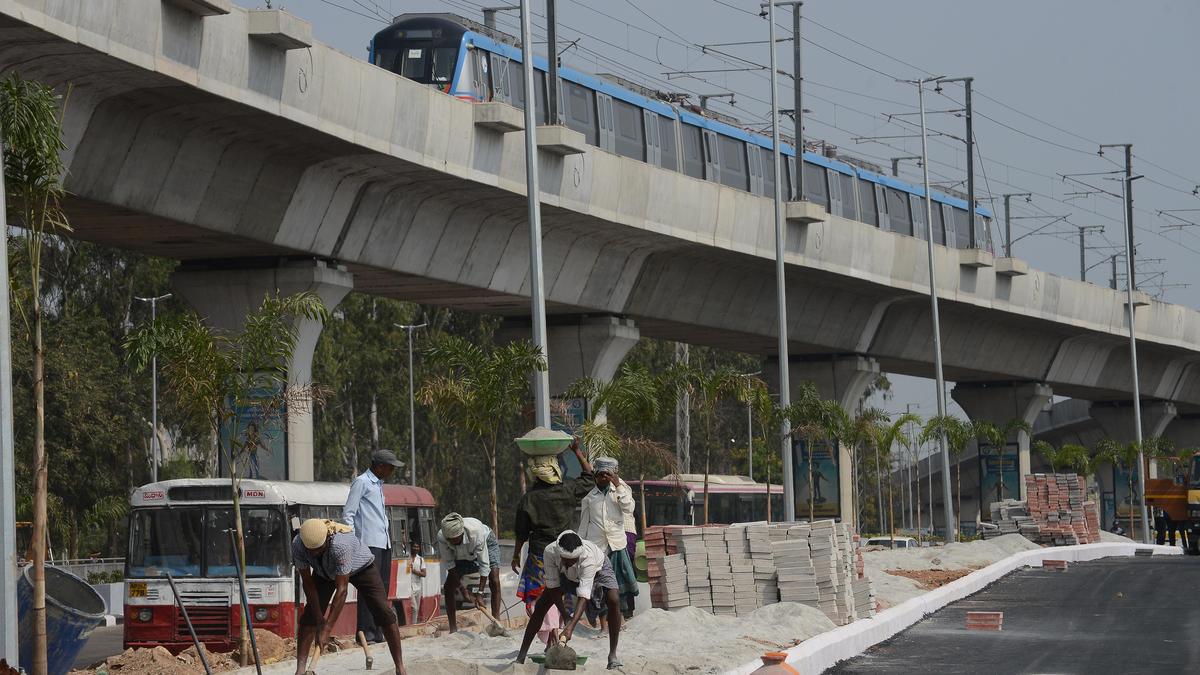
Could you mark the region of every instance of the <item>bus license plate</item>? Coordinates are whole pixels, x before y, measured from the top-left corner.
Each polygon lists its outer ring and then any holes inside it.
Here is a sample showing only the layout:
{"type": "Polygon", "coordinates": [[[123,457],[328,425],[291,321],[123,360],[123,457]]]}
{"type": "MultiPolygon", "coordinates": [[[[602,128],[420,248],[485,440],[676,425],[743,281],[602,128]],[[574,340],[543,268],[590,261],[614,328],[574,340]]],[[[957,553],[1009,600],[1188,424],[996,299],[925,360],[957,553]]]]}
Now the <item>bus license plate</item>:
{"type": "Polygon", "coordinates": [[[147,597],[147,584],[144,582],[129,582],[129,593],[130,597],[147,597]]]}

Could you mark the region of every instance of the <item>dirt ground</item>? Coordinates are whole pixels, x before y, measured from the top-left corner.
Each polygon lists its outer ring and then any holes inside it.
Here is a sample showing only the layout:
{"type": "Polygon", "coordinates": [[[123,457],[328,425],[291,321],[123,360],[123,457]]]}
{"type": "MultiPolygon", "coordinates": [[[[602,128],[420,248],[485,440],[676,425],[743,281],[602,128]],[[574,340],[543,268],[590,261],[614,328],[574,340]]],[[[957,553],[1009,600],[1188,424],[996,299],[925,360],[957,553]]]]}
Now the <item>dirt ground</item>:
{"type": "Polygon", "coordinates": [[[933,569],[929,570],[912,570],[892,569],[884,570],[889,574],[904,577],[915,581],[923,590],[931,590],[945,585],[975,571],[982,567],[969,567],[964,569],[946,570],[933,569]]]}

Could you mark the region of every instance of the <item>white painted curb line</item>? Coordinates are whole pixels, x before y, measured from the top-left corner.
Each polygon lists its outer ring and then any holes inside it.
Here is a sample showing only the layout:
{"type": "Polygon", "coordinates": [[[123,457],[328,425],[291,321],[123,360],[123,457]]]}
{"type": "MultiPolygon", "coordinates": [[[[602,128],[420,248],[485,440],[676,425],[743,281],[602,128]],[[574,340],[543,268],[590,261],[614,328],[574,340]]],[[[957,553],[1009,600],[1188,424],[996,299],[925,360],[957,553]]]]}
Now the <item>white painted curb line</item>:
{"type": "MultiPolygon", "coordinates": [[[[1017,553],[945,585],[878,613],[875,617],[860,620],[813,637],[786,651],[787,663],[803,673],[820,674],[840,661],[859,655],[870,647],[886,640],[947,605],[973,594],[1017,569],[1024,567],[1042,567],[1042,560],[1053,559],[1077,562],[1117,556],[1133,556],[1135,549],[1151,548],[1154,555],[1181,555],[1180,547],[1117,543],[1098,543],[1081,545],[1045,548],[1017,553]]],[[[762,666],[761,659],[728,671],[728,675],[747,675],[762,666]]]]}

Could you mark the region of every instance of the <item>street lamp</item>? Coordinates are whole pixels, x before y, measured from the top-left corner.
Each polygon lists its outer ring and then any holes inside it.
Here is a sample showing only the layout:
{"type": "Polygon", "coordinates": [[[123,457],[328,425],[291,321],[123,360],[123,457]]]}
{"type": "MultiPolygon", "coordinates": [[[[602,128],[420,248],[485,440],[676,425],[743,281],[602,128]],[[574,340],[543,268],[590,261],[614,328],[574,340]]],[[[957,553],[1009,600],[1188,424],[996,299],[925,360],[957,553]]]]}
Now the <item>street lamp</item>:
{"type": "Polygon", "coordinates": [[[410,426],[409,430],[410,442],[410,484],[416,487],[415,432],[414,382],[413,369],[413,331],[427,326],[427,323],[411,325],[394,324],[395,328],[404,329],[407,335],[408,349],[409,408],[410,416],[410,426]]]}
{"type": "MultiPolygon", "coordinates": [[[[937,411],[938,416],[943,419],[946,415],[945,384],[943,372],[940,331],[939,309],[934,258],[933,236],[926,236],[935,370],[937,411]]],[[[926,223],[933,223],[928,163],[928,147],[924,100],[924,84],[942,80],[943,76],[908,81],[917,86],[920,112],[922,152],[922,162],[926,223]]],[[[950,482],[947,478],[943,483],[944,515],[946,526],[946,538],[948,542],[956,540],[957,530],[954,517],[950,486],[950,482]]],[[[948,477],[950,473],[949,453],[944,434],[937,434],[941,453],[943,477],[948,477]]],[[[967,204],[971,212],[972,222],[974,218],[974,204],[967,204]]]]}
{"type": "MultiPolygon", "coordinates": [[[[160,448],[158,440],[157,407],[157,353],[152,355],[152,435],[151,442],[152,458],[151,477],[153,483],[158,481],[158,470],[160,462],[160,448]]],[[[136,300],[149,303],[151,308],[152,322],[156,321],[156,309],[158,301],[171,298],[172,294],[168,293],[154,297],[135,297],[136,300]]]]}
{"type": "MultiPolygon", "coordinates": [[[[754,481],[753,464],[753,439],[752,416],[752,409],[753,403],[752,399],[748,394],[747,399],[747,427],[748,449],[748,460],[749,464],[748,468],[749,476],[754,481]]],[[[738,374],[738,377],[743,377],[747,378],[759,375],[763,371],[754,371],[756,372],[738,374]]],[[[749,381],[747,381],[747,387],[749,390],[749,381]]]]}

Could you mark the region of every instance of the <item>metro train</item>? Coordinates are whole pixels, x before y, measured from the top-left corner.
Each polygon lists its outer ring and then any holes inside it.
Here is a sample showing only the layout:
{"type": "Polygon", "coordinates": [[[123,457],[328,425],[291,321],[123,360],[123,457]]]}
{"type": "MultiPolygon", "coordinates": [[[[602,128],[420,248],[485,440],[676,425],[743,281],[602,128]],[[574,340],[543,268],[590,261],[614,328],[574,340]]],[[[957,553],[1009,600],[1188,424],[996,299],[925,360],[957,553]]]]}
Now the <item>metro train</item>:
{"type": "MultiPolygon", "coordinates": [[[[558,118],[599,149],[770,198],[776,189],[770,137],[739,126],[735,120],[689,104],[665,100],[665,96],[613,75],[589,75],[566,67],[558,68],[558,118]]],[[[372,37],[368,58],[375,65],[418,82],[428,84],[449,95],[473,102],[501,101],[522,109],[526,103],[519,42],[515,37],[454,14],[404,14],[372,37]]],[[[924,239],[927,235],[923,189],[887,175],[856,159],[806,151],[803,155],[804,198],[823,206],[833,215],[863,222],[878,228],[924,239]]],[[[933,242],[955,248],[970,248],[972,240],[966,199],[932,190],[933,242]]],[[[543,122],[547,121],[546,57],[535,55],[535,109],[543,122]]],[[[992,250],[989,209],[977,205],[974,221],[976,248],[992,250]]],[[[793,145],[781,143],[781,152],[785,157],[785,196],[795,196],[796,154],[793,145]]]]}

